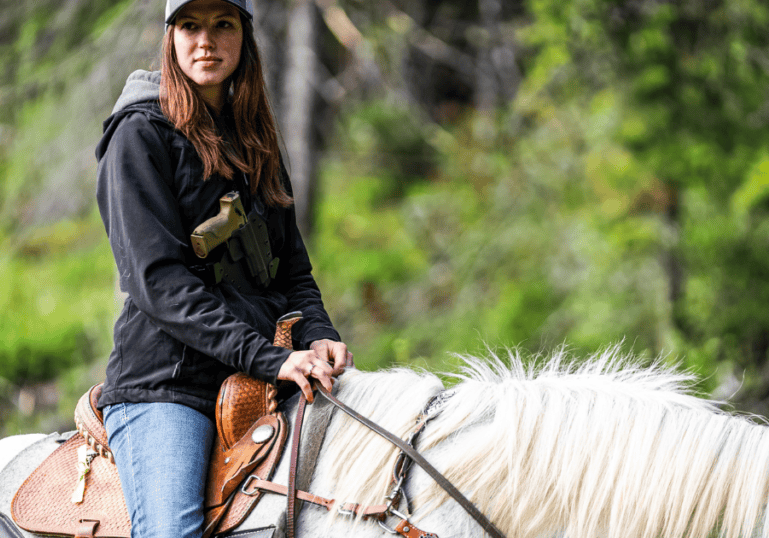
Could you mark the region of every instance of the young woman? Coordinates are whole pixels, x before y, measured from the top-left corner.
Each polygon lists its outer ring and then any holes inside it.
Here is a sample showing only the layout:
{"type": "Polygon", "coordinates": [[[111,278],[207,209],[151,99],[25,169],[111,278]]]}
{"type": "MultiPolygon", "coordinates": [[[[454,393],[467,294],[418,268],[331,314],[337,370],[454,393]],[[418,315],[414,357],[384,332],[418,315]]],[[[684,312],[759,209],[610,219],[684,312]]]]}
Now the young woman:
{"type": "Polygon", "coordinates": [[[128,296],[114,329],[114,345],[99,406],[103,408],[110,446],[115,456],[131,520],[133,538],[201,536],[206,470],[215,430],[212,418],[217,392],[224,379],[238,370],[272,383],[291,381],[312,401],[310,377],[331,388],[332,378],[353,365],[352,357],[329,320],[311,272],[309,259],[296,225],[289,182],[280,158],[275,125],[269,106],[253,32],[251,0],[167,0],[161,73],[134,72],[104,127],[104,136],[97,148],[98,170],[97,200],[119,272],[121,288],[128,296]],[[202,260],[195,256],[189,235],[201,223],[218,214],[220,197],[238,191],[247,213],[266,222],[275,271],[268,284],[247,278],[245,265],[222,274],[216,256],[202,260]],[[271,346],[277,318],[296,309],[303,313],[303,320],[294,326],[295,352],[271,346]]]}

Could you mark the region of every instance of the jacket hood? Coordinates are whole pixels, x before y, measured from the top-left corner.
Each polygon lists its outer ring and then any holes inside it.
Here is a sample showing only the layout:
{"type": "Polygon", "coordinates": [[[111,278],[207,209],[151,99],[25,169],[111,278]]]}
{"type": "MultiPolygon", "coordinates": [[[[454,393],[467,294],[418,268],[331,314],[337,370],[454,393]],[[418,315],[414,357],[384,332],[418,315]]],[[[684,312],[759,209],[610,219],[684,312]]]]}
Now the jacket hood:
{"type": "Polygon", "coordinates": [[[96,156],[99,161],[104,154],[115,130],[121,119],[130,112],[140,110],[155,116],[159,119],[165,120],[158,103],[161,75],[160,71],[153,71],[137,70],[129,76],[120,96],[115,105],[110,116],[103,124],[103,136],[96,148],[96,156]]]}
{"type": "Polygon", "coordinates": [[[158,99],[160,87],[161,75],[160,71],[153,71],[137,70],[130,75],[127,80],[123,90],[112,111],[113,115],[117,113],[131,105],[147,101],[153,101],[158,99]]]}

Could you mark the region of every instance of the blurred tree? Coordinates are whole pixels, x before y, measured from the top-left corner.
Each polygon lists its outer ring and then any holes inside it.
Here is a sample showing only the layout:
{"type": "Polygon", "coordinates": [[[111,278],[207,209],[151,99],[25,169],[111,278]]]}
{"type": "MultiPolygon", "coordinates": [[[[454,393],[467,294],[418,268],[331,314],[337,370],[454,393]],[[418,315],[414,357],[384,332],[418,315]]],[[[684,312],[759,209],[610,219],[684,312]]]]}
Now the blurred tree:
{"type": "MultiPolygon", "coordinates": [[[[304,231],[313,230],[312,252],[328,307],[365,367],[420,359],[446,370],[446,351],[482,351],[483,340],[537,351],[566,342],[582,353],[624,339],[624,348],[649,357],[668,351],[708,376],[719,362],[744,379],[741,399],[762,402],[769,398],[769,255],[769,136],[764,127],[767,120],[767,6],[760,0],[382,0],[281,0],[256,3],[256,31],[297,197],[304,231]]],[[[4,278],[0,300],[7,314],[0,322],[0,375],[18,382],[56,376],[62,366],[102,355],[109,345],[104,302],[111,268],[92,207],[93,145],[129,70],[149,67],[162,35],[162,2],[152,0],[45,2],[5,2],[0,18],[0,194],[0,265],[4,278]]]]}
{"type": "Polygon", "coordinates": [[[300,230],[306,237],[310,237],[317,178],[318,142],[314,127],[319,98],[316,90],[319,86],[318,41],[320,18],[317,8],[311,0],[291,0],[292,5],[288,21],[287,46],[288,61],[286,68],[282,117],[283,131],[289,158],[291,180],[294,191],[297,219],[300,230]]]}
{"type": "MultiPolygon", "coordinates": [[[[660,262],[666,273],[675,334],[692,365],[719,360],[748,373],[744,393],[767,399],[769,383],[769,315],[764,302],[769,288],[765,230],[768,224],[763,209],[766,198],[760,171],[769,138],[766,131],[769,66],[765,56],[769,39],[764,29],[769,17],[768,5],[759,1],[625,1],[583,0],[566,4],[549,0],[532,0],[528,5],[535,23],[527,28],[525,41],[538,51],[528,69],[528,98],[540,105],[529,107],[530,114],[542,109],[546,99],[561,107],[610,91],[618,102],[619,125],[608,137],[630,154],[639,172],[653,175],[644,188],[642,179],[615,187],[636,192],[623,211],[628,216],[650,214],[662,224],[658,238],[660,262]]],[[[605,181],[608,169],[603,166],[595,170],[605,181]]]]}

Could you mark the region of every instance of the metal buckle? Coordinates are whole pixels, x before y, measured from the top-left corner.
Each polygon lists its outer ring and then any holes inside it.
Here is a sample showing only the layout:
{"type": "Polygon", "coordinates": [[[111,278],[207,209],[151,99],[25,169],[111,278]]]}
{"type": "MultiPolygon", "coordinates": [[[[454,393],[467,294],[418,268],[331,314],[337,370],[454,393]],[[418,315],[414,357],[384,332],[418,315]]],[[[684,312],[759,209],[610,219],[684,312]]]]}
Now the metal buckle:
{"type": "Polygon", "coordinates": [[[399,533],[393,529],[389,528],[383,521],[378,521],[379,526],[384,530],[390,534],[391,534],[395,535],[399,533]]]}
{"type": "MultiPolygon", "coordinates": [[[[400,518],[405,521],[410,524],[408,517],[397,510],[391,508],[388,513],[400,518]]],[[[379,519],[378,523],[381,528],[387,532],[394,535],[399,534],[397,531],[387,526],[384,521],[380,520],[379,519]]]]}
{"type": "Polygon", "coordinates": [[[395,500],[400,498],[403,493],[402,489],[403,483],[405,479],[405,475],[401,475],[391,489],[390,494],[385,497],[388,502],[387,508],[390,509],[395,500]]]}
{"type": "Polygon", "coordinates": [[[345,509],[342,507],[348,504],[352,505],[354,507],[358,506],[357,504],[353,503],[341,503],[337,509],[338,514],[347,517],[355,517],[355,513],[354,508],[352,509],[345,509]]]}
{"type": "Polygon", "coordinates": [[[262,480],[256,475],[250,475],[244,482],[240,492],[248,496],[255,496],[261,491],[258,487],[253,491],[249,492],[247,489],[252,480],[262,480]]]}
{"type": "Polygon", "coordinates": [[[404,452],[400,452],[393,467],[393,480],[398,480],[398,478],[402,479],[408,471],[412,462],[411,458],[408,457],[404,452]]]}
{"type": "Polygon", "coordinates": [[[394,505],[397,501],[397,507],[399,508],[404,500],[407,511],[410,508],[410,502],[402,486],[405,476],[402,476],[397,484],[393,488],[390,494],[384,498],[387,502],[386,509],[386,513],[395,513],[394,505]]]}

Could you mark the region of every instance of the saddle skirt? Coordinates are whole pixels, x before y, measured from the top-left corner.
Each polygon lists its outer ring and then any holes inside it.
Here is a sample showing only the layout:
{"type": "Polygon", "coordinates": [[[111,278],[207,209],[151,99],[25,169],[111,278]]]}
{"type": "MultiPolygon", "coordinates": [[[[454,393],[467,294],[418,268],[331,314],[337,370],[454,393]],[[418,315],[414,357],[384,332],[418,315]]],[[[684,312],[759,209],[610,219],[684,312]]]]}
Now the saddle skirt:
{"type": "MultiPolygon", "coordinates": [[[[16,493],[11,504],[11,515],[18,526],[32,533],[80,537],[130,538],[130,520],[125,504],[118,474],[108,445],[101,414],[95,406],[102,386],[97,385],[81,397],[76,409],[76,424],[81,435],[75,435],[52,452],[24,482],[16,493]]],[[[288,434],[288,426],[282,413],[276,411],[275,387],[243,374],[235,374],[223,382],[216,408],[217,435],[209,464],[205,506],[205,537],[226,532],[240,525],[264,493],[244,494],[240,486],[253,474],[263,479],[270,479],[279,460],[288,434]]]]}

